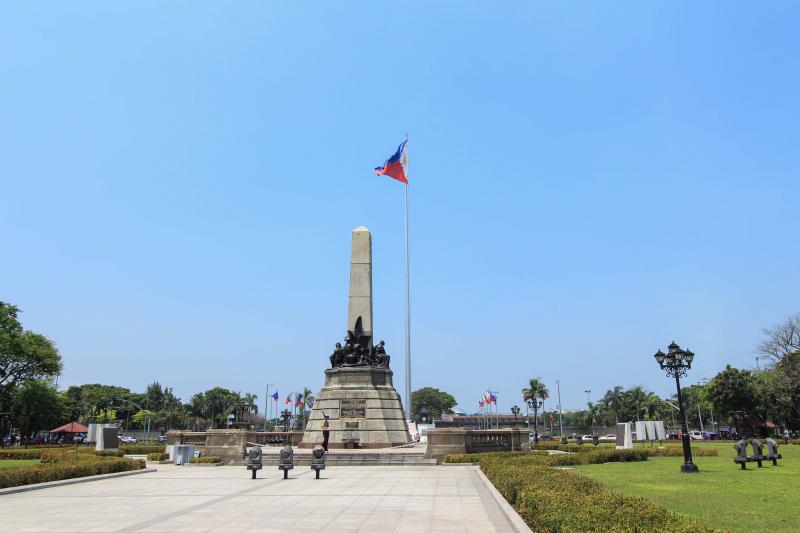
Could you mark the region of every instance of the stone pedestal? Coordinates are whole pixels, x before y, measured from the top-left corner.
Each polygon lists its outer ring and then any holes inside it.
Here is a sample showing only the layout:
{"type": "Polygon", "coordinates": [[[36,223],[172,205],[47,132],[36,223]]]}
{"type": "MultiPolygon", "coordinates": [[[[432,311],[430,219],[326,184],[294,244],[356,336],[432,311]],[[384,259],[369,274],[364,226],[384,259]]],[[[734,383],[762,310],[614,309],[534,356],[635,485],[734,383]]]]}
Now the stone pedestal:
{"type": "Polygon", "coordinates": [[[323,430],[324,414],[329,417],[329,449],[339,449],[352,447],[369,448],[384,448],[406,444],[411,441],[400,396],[393,387],[391,369],[383,367],[357,366],[332,368],[325,371],[325,385],[317,395],[302,439],[301,448],[312,448],[315,444],[323,442],[323,430]]]}

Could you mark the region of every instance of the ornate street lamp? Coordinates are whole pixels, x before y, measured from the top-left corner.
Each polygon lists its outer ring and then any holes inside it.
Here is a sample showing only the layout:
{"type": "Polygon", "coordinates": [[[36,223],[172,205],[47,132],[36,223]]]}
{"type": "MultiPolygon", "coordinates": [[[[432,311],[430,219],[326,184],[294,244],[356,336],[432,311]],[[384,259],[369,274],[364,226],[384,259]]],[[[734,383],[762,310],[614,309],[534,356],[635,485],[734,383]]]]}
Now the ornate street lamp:
{"type": "Polygon", "coordinates": [[[695,354],[689,350],[683,350],[673,341],[669,346],[666,354],[659,349],[654,356],[661,369],[665,371],[668,376],[675,378],[677,390],[678,402],[682,427],[682,438],[684,457],[684,462],[680,470],[685,473],[698,472],[698,468],[692,461],[690,442],[680,383],[680,377],[686,376],[688,369],[690,369],[695,354]]]}
{"type": "Polygon", "coordinates": [[[516,405],[514,405],[511,409],[511,410],[514,415],[514,421],[516,424],[517,415],[519,414],[520,410],[520,408],[516,405]]]}
{"type": "Polygon", "coordinates": [[[538,445],[538,409],[542,407],[543,403],[541,400],[533,399],[529,399],[527,402],[528,407],[534,410],[534,443],[538,445]]]}

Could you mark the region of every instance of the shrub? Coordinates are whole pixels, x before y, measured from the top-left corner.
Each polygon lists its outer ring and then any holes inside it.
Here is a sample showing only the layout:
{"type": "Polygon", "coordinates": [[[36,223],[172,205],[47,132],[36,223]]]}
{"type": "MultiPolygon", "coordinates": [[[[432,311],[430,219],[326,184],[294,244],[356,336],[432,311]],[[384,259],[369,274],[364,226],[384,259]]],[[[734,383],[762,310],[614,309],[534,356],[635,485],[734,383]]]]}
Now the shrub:
{"type": "Polygon", "coordinates": [[[99,451],[94,451],[94,455],[100,457],[122,457],[125,453],[121,450],[97,450],[99,451]]]}
{"type": "Polygon", "coordinates": [[[647,449],[633,450],[618,450],[610,448],[593,448],[588,452],[547,455],[535,452],[497,452],[478,454],[463,454],[446,456],[444,462],[449,463],[468,463],[477,462],[483,458],[495,458],[499,459],[511,457],[526,464],[535,464],[545,466],[564,466],[586,464],[598,464],[612,462],[646,461],[650,455],[647,449]]]}
{"type": "MultiPolygon", "coordinates": [[[[51,464],[64,462],[68,457],[68,450],[44,450],[40,452],[41,464],[51,464]]],[[[70,455],[74,460],[74,453],[70,455]]]]}
{"type": "Polygon", "coordinates": [[[199,457],[195,457],[191,458],[189,462],[197,464],[200,463],[221,463],[221,458],[217,456],[201,456],[199,457]]]}
{"type": "MultiPolygon", "coordinates": [[[[598,483],[568,471],[562,471],[537,464],[539,460],[535,455],[508,454],[504,456],[480,454],[481,468],[500,492],[515,508],[533,531],[584,531],[588,532],[625,531],[668,531],[672,532],[711,531],[675,513],[652,501],[637,497],[621,495],[602,489],[598,483]]],[[[619,455],[621,460],[640,460],[648,455],[641,453],[619,455]]],[[[550,456],[559,458],[568,457],[584,460],[587,454],[550,456]]],[[[619,452],[631,452],[631,450],[619,450],[619,452]]]]}
{"type": "Polygon", "coordinates": [[[111,459],[100,459],[88,461],[80,461],[76,463],[65,462],[52,464],[47,464],[35,467],[5,470],[0,470],[0,488],[4,488],[67,479],[118,472],[137,470],[144,468],[144,462],[118,458],[111,459]]]}
{"type": "Polygon", "coordinates": [[[161,461],[169,459],[169,454],[164,452],[156,452],[154,453],[149,453],[147,456],[147,460],[152,461],[161,461]]]}
{"type": "Polygon", "coordinates": [[[137,455],[144,455],[152,453],[163,453],[166,449],[165,445],[121,445],[120,448],[124,454],[137,455]]]}
{"type": "Polygon", "coordinates": [[[40,459],[42,451],[38,450],[28,449],[30,450],[16,450],[0,451],[0,460],[19,460],[40,459]]]}
{"type": "MultiPolygon", "coordinates": [[[[651,456],[659,456],[678,457],[683,456],[683,451],[682,447],[670,446],[669,447],[649,448],[648,451],[651,456]]],[[[692,447],[692,456],[719,456],[719,450],[713,448],[692,447]]]]}

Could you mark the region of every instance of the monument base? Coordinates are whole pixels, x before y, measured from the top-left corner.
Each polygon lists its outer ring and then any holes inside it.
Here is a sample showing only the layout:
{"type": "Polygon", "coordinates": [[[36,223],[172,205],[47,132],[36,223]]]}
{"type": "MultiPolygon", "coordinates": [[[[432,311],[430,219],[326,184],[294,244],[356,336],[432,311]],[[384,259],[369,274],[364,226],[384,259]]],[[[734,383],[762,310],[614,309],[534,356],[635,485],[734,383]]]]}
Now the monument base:
{"type": "Polygon", "coordinates": [[[329,434],[328,449],[359,448],[385,448],[410,443],[410,437],[400,396],[393,387],[392,372],[388,367],[358,366],[333,368],[325,370],[325,385],[316,396],[300,447],[311,448],[324,440],[323,430],[324,416],[328,416],[329,434]]]}

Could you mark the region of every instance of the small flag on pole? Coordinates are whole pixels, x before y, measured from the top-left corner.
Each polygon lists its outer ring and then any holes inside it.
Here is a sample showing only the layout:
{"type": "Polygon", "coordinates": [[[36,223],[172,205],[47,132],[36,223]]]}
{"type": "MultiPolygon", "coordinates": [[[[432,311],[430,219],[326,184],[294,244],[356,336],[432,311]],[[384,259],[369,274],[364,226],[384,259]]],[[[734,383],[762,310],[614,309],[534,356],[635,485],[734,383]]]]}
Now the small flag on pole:
{"type": "Polygon", "coordinates": [[[396,152],[388,159],[386,161],[383,166],[374,168],[377,175],[387,175],[405,184],[408,184],[408,180],[406,175],[406,171],[408,163],[408,159],[406,147],[408,142],[406,139],[398,148],[396,152]]]}
{"type": "Polygon", "coordinates": [[[291,393],[286,397],[285,402],[285,404],[287,404],[291,403],[292,399],[292,393],[291,393]]]}
{"type": "Polygon", "coordinates": [[[273,399],[273,400],[277,402],[279,398],[279,394],[277,390],[271,395],[273,399]]]}

